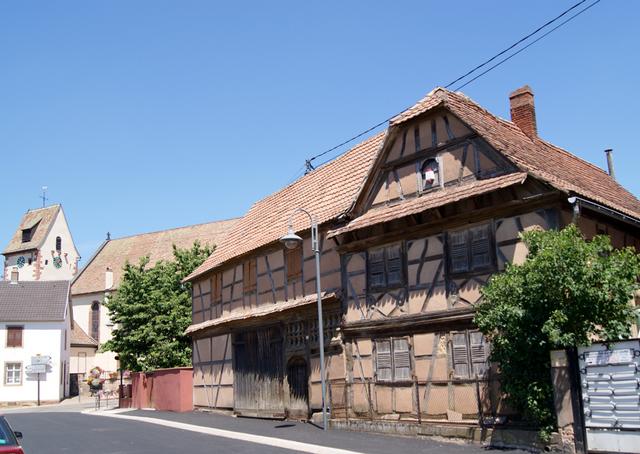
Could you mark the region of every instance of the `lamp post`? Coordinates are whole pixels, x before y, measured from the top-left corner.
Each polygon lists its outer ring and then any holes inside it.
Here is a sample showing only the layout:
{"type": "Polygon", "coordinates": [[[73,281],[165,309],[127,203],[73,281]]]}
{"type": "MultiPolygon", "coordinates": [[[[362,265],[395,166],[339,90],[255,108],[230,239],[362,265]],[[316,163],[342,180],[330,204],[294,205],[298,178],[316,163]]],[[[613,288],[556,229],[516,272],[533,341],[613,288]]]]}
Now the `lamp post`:
{"type": "Polygon", "coordinates": [[[322,304],[320,274],[320,249],[317,223],[313,216],[307,211],[300,207],[292,212],[289,219],[288,232],[280,240],[287,249],[294,249],[299,245],[303,243],[303,239],[294,232],[292,223],[294,214],[301,212],[308,216],[311,224],[311,246],[315,256],[316,278],[317,307],[318,313],[318,338],[320,357],[320,370],[321,378],[322,400],[323,430],[327,430],[326,388],[325,377],[324,346],[324,342],[322,304]]]}

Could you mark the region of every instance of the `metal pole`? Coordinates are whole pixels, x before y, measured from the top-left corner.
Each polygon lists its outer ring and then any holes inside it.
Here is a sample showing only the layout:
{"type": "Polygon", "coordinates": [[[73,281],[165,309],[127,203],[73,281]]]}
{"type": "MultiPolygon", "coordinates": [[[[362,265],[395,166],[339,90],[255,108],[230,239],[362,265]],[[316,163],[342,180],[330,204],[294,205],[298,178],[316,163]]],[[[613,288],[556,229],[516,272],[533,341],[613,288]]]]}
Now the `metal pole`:
{"type": "Polygon", "coordinates": [[[40,373],[38,373],[37,376],[37,406],[40,406],[40,373]]]}
{"type": "Polygon", "coordinates": [[[320,262],[320,250],[318,236],[318,230],[316,222],[312,219],[312,245],[314,249],[315,256],[316,274],[317,310],[318,308],[318,337],[320,357],[320,368],[321,378],[322,400],[323,430],[327,430],[327,419],[326,396],[325,370],[324,353],[324,330],[322,308],[320,262]]]}

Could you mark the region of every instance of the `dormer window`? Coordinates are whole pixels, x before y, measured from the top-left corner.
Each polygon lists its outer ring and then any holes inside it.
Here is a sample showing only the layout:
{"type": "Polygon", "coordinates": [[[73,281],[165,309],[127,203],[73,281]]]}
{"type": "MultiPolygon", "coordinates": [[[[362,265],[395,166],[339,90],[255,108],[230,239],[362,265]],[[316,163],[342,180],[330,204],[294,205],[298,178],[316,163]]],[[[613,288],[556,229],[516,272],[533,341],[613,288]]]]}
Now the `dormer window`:
{"type": "Polygon", "coordinates": [[[421,169],[421,173],[422,191],[428,191],[440,187],[440,174],[439,163],[437,158],[432,158],[425,160],[422,164],[421,169]]]}
{"type": "Polygon", "coordinates": [[[33,229],[31,228],[27,228],[29,229],[23,229],[22,232],[22,242],[25,243],[31,241],[32,237],[33,229]]]}
{"type": "Polygon", "coordinates": [[[62,240],[60,236],[56,237],[56,241],[55,246],[57,252],[60,252],[62,248],[62,240]]]}

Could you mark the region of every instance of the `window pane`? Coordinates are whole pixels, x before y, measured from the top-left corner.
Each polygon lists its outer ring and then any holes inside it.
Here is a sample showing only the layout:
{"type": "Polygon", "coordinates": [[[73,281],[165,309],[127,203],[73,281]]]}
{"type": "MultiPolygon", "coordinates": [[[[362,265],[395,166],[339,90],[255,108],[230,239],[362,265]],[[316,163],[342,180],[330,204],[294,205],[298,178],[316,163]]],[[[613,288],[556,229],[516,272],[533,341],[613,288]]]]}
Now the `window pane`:
{"type": "Polygon", "coordinates": [[[464,272],[469,270],[467,240],[468,231],[461,231],[459,232],[450,232],[448,236],[449,244],[449,252],[451,272],[454,273],[464,272]]]}
{"type": "Polygon", "coordinates": [[[427,190],[436,187],[440,186],[439,167],[437,159],[428,159],[423,163],[421,171],[422,181],[422,189],[427,190]]]}

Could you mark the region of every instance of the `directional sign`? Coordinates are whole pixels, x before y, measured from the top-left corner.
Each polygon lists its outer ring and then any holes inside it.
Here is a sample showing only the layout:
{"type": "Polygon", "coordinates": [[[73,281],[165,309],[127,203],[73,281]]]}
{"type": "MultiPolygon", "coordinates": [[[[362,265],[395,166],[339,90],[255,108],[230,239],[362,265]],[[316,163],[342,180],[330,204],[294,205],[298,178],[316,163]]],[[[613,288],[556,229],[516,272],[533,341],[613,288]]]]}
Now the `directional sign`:
{"type": "Polygon", "coordinates": [[[27,373],[46,373],[47,369],[47,365],[45,364],[41,364],[37,365],[27,365],[25,368],[27,373]]]}
{"type": "Polygon", "coordinates": [[[39,355],[41,356],[32,356],[31,359],[31,365],[46,365],[50,364],[51,360],[50,356],[39,355]]]}

